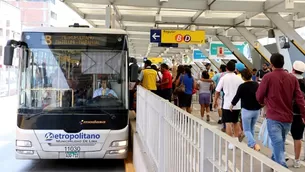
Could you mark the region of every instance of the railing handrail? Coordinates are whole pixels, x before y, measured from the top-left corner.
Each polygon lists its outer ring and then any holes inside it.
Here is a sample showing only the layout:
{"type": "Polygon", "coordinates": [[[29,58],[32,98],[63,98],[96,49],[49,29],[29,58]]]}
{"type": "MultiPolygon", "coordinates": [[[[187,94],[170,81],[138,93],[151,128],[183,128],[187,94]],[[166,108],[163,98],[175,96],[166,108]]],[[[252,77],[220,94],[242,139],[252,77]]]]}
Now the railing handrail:
{"type": "MultiPolygon", "coordinates": [[[[286,169],[287,172],[291,172],[292,171],[288,170],[272,160],[268,157],[263,154],[256,151],[250,148],[245,144],[238,141],[220,130],[215,128],[210,124],[206,123],[205,121],[201,120],[193,115],[179,108],[179,111],[183,113],[185,115],[192,119],[206,128],[218,135],[224,139],[228,141],[234,145],[238,148],[242,150],[246,153],[251,154],[254,158],[262,160],[270,165],[275,171],[286,169]]],[[[170,106],[177,108],[174,104],[166,102],[170,106]]]]}
{"type": "MultiPolygon", "coordinates": [[[[238,141],[230,136],[229,136],[223,132],[202,120],[187,112],[183,110],[171,103],[166,100],[165,100],[153,93],[140,86],[138,86],[138,90],[143,89],[148,93],[154,96],[159,98],[162,101],[168,106],[178,111],[182,114],[193,120],[197,123],[204,128],[209,130],[223,139],[234,145],[234,146],[247,154],[251,155],[254,158],[258,160],[269,167],[275,170],[275,171],[286,172],[290,172],[292,171],[288,169],[275,162],[268,157],[263,154],[256,151],[248,147],[246,144],[238,142],[238,141]]],[[[137,119],[137,123],[139,122],[137,119]]]]}

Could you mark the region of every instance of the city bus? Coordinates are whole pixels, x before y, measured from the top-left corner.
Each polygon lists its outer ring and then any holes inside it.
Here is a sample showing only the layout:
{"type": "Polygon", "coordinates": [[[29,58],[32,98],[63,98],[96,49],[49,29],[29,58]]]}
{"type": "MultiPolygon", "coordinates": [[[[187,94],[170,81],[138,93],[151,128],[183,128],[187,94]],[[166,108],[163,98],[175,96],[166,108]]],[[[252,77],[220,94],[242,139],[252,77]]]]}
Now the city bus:
{"type": "Polygon", "coordinates": [[[13,61],[18,61],[19,65],[18,93],[19,101],[17,113],[16,152],[16,159],[123,159],[127,157],[129,124],[128,120],[129,90],[127,33],[123,30],[111,29],[102,29],[78,27],[57,28],[53,27],[42,27],[23,30],[20,41],[10,40],[4,48],[4,65],[12,65],[13,61]]]}

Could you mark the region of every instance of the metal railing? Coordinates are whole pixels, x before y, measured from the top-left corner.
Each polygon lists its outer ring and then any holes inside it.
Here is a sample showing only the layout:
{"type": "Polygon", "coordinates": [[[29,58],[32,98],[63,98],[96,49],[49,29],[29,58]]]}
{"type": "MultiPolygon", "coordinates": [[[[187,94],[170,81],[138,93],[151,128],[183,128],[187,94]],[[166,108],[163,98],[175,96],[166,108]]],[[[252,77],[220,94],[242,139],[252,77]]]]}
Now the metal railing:
{"type": "Polygon", "coordinates": [[[285,168],[274,162],[268,157],[247,147],[247,145],[239,142],[212,126],[184,111],[172,104],[140,86],[137,87],[137,112],[136,129],[142,143],[143,143],[145,151],[152,163],[151,171],[162,172],[225,172],[229,171],[238,172],[262,172],[272,170],[280,172],[289,172],[290,170],[285,168]],[[229,151],[228,147],[229,143],[234,144],[234,149],[229,151]]]}

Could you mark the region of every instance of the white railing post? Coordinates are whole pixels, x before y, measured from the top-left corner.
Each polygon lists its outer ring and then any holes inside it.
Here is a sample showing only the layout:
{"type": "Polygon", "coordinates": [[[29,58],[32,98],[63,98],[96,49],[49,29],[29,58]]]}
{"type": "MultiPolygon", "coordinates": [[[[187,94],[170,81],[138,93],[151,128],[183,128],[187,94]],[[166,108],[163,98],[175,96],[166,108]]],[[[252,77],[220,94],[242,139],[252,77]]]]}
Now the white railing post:
{"type": "Polygon", "coordinates": [[[200,167],[200,172],[212,172],[214,167],[213,168],[213,163],[209,161],[212,161],[213,153],[213,147],[214,147],[212,139],[213,137],[213,133],[206,128],[205,129],[202,125],[201,127],[200,134],[200,159],[199,163],[200,167]]]}
{"type": "Polygon", "coordinates": [[[165,114],[167,111],[167,105],[165,101],[163,100],[160,101],[165,102],[161,104],[163,105],[162,106],[162,110],[160,111],[161,113],[159,115],[159,154],[158,152],[159,158],[158,156],[159,163],[159,167],[158,172],[165,172],[165,168],[164,161],[165,161],[164,154],[165,141],[164,134],[165,133],[164,129],[164,120],[165,114]]]}

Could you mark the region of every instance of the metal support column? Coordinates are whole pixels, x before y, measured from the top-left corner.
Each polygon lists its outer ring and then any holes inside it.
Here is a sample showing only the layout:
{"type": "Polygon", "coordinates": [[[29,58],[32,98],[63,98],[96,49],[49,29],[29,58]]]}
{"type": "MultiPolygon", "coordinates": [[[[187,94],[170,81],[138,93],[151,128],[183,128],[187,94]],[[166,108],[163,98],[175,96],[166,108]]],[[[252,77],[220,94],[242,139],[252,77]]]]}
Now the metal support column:
{"type": "Polygon", "coordinates": [[[257,40],[256,36],[251,33],[247,28],[243,27],[238,27],[236,28],[235,28],[248,42],[254,49],[255,50],[268,62],[270,63],[270,61],[271,53],[262,45],[257,40]]]}
{"type": "Polygon", "coordinates": [[[220,65],[216,60],[212,59],[209,58],[209,54],[206,50],[206,46],[197,46],[200,51],[206,56],[213,66],[214,65],[219,71],[220,69],[220,65]]]}
{"type": "Polygon", "coordinates": [[[293,27],[292,27],[277,13],[264,12],[264,13],[275,25],[278,29],[282,31],[283,34],[287,36],[292,43],[296,46],[301,53],[305,55],[305,40],[297,33],[293,27]]]}
{"type": "Polygon", "coordinates": [[[239,51],[231,41],[226,37],[221,35],[217,35],[217,38],[230,50],[235,57],[245,65],[248,69],[252,71],[253,67],[253,64],[240,52],[239,51]]]}
{"type": "Polygon", "coordinates": [[[112,11],[111,6],[108,5],[106,8],[106,9],[105,24],[106,28],[111,28],[112,20],[111,21],[112,15],[112,11]]]}

